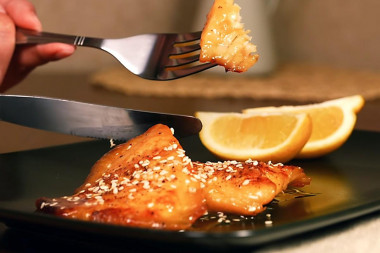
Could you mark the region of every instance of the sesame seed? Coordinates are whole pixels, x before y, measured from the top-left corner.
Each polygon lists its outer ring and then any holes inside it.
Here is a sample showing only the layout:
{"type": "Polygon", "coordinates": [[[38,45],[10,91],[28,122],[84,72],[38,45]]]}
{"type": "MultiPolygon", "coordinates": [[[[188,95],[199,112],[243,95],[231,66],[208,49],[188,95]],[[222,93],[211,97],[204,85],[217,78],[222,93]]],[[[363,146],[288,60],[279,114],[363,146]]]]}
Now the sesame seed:
{"type": "Polygon", "coordinates": [[[273,225],[273,221],[271,220],[266,220],[265,223],[266,226],[272,226],[273,225]]]}
{"type": "Polygon", "coordinates": [[[149,189],[150,187],[150,185],[148,181],[145,181],[143,185],[144,190],[145,189],[149,189]]]}
{"type": "Polygon", "coordinates": [[[117,145],[115,144],[113,139],[110,139],[110,148],[114,148],[113,147],[117,145]]]}
{"type": "Polygon", "coordinates": [[[101,188],[99,189],[106,191],[110,188],[107,187],[109,186],[103,185],[99,187],[101,188]]]}
{"type": "Polygon", "coordinates": [[[152,226],[152,228],[159,228],[160,226],[160,224],[158,223],[153,223],[152,226]]]}
{"type": "Polygon", "coordinates": [[[122,182],[121,180],[121,184],[128,184],[126,183],[130,182],[129,178],[124,178],[122,182]]]}
{"type": "Polygon", "coordinates": [[[171,146],[167,146],[169,147],[165,147],[164,150],[167,151],[172,151],[173,149],[173,147],[171,146]]]}
{"type": "Polygon", "coordinates": [[[250,180],[246,179],[242,184],[244,186],[249,184],[250,180]]]}
{"type": "Polygon", "coordinates": [[[149,160],[145,160],[142,164],[143,167],[145,167],[149,165],[150,163],[150,161],[149,160]]]}

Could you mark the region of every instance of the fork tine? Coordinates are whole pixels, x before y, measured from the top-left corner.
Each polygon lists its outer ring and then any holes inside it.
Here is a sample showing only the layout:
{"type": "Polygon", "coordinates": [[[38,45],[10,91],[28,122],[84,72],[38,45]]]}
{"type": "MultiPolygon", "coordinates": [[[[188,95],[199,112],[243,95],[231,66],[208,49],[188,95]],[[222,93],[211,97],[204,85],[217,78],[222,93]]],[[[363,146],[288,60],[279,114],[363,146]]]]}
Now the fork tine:
{"type": "Polygon", "coordinates": [[[168,53],[169,59],[165,63],[165,67],[175,67],[195,62],[199,60],[199,53],[201,48],[199,42],[200,44],[200,37],[202,32],[198,31],[200,32],[196,32],[184,34],[178,34],[172,46],[172,49],[168,53]]]}
{"type": "Polygon", "coordinates": [[[169,57],[168,61],[166,62],[165,67],[174,67],[183,65],[195,62],[199,60],[199,54],[193,53],[195,54],[182,55],[185,57],[179,58],[173,58],[169,57]]]}
{"type": "Polygon", "coordinates": [[[175,40],[174,41],[175,45],[176,44],[186,43],[198,40],[202,39],[201,38],[201,36],[202,32],[200,31],[196,32],[190,33],[179,34],[177,35],[175,40]]]}
{"type": "Polygon", "coordinates": [[[180,55],[190,53],[201,49],[200,44],[199,46],[199,42],[198,44],[183,46],[182,47],[174,46],[173,47],[171,51],[168,53],[172,56],[180,55]]]}
{"type": "Polygon", "coordinates": [[[194,74],[208,69],[213,67],[217,64],[211,63],[201,63],[198,61],[196,62],[192,62],[192,63],[179,66],[171,67],[165,67],[165,70],[157,77],[161,80],[170,80],[179,78],[194,74]]]}
{"type": "MultiPolygon", "coordinates": [[[[182,34],[178,34],[173,42],[172,49],[169,53],[171,55],[178,55],[185,54],[202,49],[200,47],[201,32],[194,32],[192,33],[182,34]]],[[[181,56],[178,57],[182,58],[181,56]]]]}

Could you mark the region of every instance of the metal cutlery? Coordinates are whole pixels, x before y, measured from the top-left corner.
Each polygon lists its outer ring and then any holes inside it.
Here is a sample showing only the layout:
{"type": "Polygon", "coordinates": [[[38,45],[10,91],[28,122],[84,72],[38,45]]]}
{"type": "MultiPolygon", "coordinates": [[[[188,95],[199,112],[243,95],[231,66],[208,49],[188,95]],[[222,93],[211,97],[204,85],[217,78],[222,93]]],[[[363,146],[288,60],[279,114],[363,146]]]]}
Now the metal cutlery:
{"type": "Polygon", "coordinates": [[[44,32],[40,32],[18,28],[16,32],[16,44],[39,44],[57,42],[72,44],[78,46],[90,47],[100,49],[114,56],[123,66],[136,75],[146,79],[155,80],[170,80],[179,78],[194,74],[215,66],[215,64],[199,62],[200,40],[201,32],[188,33],[182,34],[143,34],[125,38],[115,39],[107,39],[68,35],[44,32]]]}

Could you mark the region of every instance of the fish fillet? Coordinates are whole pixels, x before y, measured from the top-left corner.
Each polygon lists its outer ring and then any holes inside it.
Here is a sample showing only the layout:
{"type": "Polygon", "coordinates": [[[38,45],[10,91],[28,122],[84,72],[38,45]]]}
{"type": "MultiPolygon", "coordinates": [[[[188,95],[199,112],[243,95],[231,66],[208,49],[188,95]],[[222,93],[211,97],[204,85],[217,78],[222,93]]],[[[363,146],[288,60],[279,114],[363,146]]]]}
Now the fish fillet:
{"type": "Polygon", "coordinates": [[[53,214],[59,216],[84,220],[128,226],[174,230],[187,229],[200,217],[208,211],[220,211],[248,215],[254,215],[264,210],[264,205],[272,201],[275,196],[289,185],[301,187],[310,183],[310,179],[306,176],[301,168],[294,166],[285,166],[281,164],[271,164],[249,160],[245,162],[228,161],[222,162],[192,162],[172,132],[167,126],[159,124],[152,127],[145,133],[123,144],[117,146],[108,152],[95,163],[84,183],[77,189],[73,195],[54,198],[40,197],[36,202],[37,209],[42,212],[53,214]]]}

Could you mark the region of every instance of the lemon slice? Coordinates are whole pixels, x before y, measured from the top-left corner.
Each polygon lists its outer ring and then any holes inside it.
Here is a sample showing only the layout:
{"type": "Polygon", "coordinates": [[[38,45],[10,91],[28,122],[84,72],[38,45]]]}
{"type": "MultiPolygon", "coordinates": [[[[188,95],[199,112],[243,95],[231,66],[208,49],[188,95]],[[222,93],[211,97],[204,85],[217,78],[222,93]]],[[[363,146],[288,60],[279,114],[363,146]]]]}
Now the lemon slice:
{"type": "Polygon", "coordinates": [[[321,103],[296,106],[264,107],[247,109],[243,110],[243,113],[248,115],[250,114],[271,113],[275,112],[280,113],[305,113],[309,114],[312,120],[312,132],[309,140],[301,151],[297,156],[297,158],[313,158],[322,156],[335,150],[341,146],[350,136],[354,128],[357,118],[357,114],[362,108],[364,104],[363,96],[357,95],[326,101],[321,103]]]}
{"type": "Polygon", "coordinates": [[[290,114],[282,113],[249,114],[233,113],[197,112],[194,114],[202,121],[203,127],[199,135],[202,142],[206,148],[219,157],[225,159],[243,161],[250,159],[264,161],[281,162],[285,162],[295,157],[303,147],[310,137],[312,127],[311,120],[308,114],[304,113],[290,114]]]}

